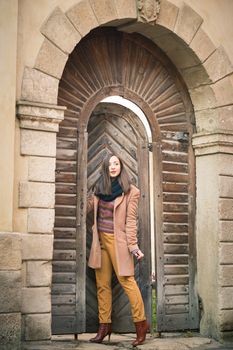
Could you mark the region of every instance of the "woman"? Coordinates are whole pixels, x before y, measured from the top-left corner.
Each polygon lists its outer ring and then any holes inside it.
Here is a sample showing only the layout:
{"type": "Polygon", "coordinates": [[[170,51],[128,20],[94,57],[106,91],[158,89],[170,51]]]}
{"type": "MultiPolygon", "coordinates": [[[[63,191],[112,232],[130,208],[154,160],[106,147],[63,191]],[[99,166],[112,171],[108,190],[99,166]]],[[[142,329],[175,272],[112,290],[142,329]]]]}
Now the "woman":
{"type": "Polygon", "coordinates": [[[146,320],[143,301],[140,291],[134,277],[134,271],[133,254],[139,261],[144,255],[138,247],[137,238],[137,211],[140,192],[135,186],[131,184],[128,176],[121,159],[110,153],[103,162],[102,167],[102,174],[95,188],[92,197],[88,200],[87,211],[94,209],[94,216],[93,237],[88,266],[95,269],[97,289],[97,293],[99,316],[99,329],[97,335],[89,341],[93,342],[101,343],[108,334],[110,340],[111,330],[112,292],[111,288],[112,270],[114,269],[119,282],[128,296],[131,306],[133,320],[135,324],[137,337],[132,344],[134,346],[141,344],[145,340],[149,325],[146,320]]]}

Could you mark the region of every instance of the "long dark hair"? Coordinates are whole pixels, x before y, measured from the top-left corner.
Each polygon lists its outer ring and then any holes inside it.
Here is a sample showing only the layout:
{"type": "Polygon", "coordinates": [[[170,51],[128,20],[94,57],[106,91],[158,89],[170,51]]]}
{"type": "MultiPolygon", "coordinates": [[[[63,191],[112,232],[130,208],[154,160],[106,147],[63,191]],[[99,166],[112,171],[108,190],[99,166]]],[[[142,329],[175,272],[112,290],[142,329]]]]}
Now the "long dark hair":
{"type": "Polygon", "coordinates": [[[102,193],[100,194],[108,195],[112,194],[111,182],[111,178],[109,174],[109,163],[110,159],[112,156],[116,156],[119,160],[121,168],[120,174],[119,174],[117,178],[119,183],[122,188],[123,192],[126,193],[130,190],[131,181],[123,163],[122,159],[118,156],[114,155],[116,154],[109,153],[104,159],[102,164],[101,175],[95,187],[94,192],[96,195],[102,193]]]}

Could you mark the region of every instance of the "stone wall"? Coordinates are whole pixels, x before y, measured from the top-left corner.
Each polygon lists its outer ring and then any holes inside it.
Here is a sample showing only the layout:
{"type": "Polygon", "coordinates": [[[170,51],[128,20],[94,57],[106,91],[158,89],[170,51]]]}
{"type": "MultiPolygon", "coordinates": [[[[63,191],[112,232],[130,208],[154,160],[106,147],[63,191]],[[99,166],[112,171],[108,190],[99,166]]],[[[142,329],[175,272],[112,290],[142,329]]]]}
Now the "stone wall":
{"type": "Polygon", "coordinates": [[[20,349],[21,331],[21,238],[19,234],[7,233],[0,233],[0,305],[1,303],[0,312],[0,348],[3,350],[16,350],[20,349]]]}
{"type": "Polygon", "coordinates": [[[25,340],[50,339],[51,335],[51,288],[52,268],[51,263],[53,252],[54,203],[55,201],[55,167],[56,145],[56,133],[58,130],[58,124],[63,118],[64,108],[36,103],[19,102],[17,106],[17,113],[20,123],[20,153],[22,157],[27,159],[28,169],[27,175],[24,180],[19,182],[18,201],[18,207],[27,211],[27,223],[26,232],[21,234],[22,240],[22,304],[21,308],[22,316],[22,338],[25,340]]]}

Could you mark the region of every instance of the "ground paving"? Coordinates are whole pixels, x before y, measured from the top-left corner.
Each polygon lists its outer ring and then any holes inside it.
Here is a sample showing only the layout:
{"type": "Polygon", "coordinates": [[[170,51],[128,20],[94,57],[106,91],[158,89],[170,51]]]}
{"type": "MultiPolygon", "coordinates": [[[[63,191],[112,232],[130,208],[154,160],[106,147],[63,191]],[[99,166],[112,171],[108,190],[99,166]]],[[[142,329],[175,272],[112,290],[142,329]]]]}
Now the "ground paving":
{"type": "MultiPolygon", "coordinates": [[[[131,343],[135,338],[135,334],[123,334],[125,335],[112,334],[110,341],[104,340],[102,344],[98,344],[90,343],[89,340],[94,334],[80,334],[76,341],[73,336],[54,336],[51,341],[37,342],[27,342],[23,343],[22,350],[120,350],[133,349],[131,343]]],[[[148,335],[144,344],[139,346],[134,349],[147,350],[192,350],[190,349],[199,350],[226,350],[233,349],[233,344],[220,344],[220,343],[208,338],[202,337],[198,334],[191,334],[187,333],[183,334],[166,333],[161,335],[160,337],[148,335]]]]}

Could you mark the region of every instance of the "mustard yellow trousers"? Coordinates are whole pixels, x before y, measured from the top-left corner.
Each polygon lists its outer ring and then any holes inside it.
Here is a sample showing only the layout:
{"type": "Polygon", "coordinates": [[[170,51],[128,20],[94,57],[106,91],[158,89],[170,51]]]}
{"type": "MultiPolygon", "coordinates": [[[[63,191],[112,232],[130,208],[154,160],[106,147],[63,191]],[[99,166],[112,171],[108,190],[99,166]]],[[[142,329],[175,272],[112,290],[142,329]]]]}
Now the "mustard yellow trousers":
{"type": "Polygon", "coordinates": [[[114,243],[114,234],[99,232],[101,247],[101,268],[95,270],[96,278],[99,318],[99,323],[111,323],[112,301],[112,289],[111,284],[113,268],[114,270],[119,282],[123,288],[129,299],[131,306],[133,321],[136,322],[142,321],[146,319],[145,314],[144,306],[141,294],[134,276],[119,276],[117,266],[114,243]]]}

